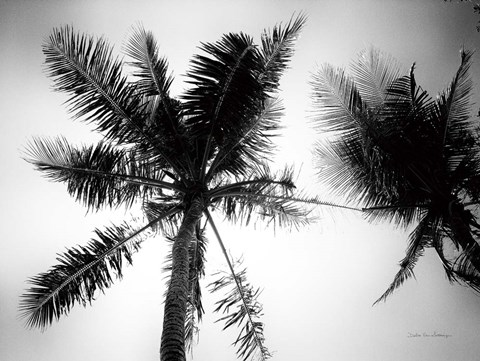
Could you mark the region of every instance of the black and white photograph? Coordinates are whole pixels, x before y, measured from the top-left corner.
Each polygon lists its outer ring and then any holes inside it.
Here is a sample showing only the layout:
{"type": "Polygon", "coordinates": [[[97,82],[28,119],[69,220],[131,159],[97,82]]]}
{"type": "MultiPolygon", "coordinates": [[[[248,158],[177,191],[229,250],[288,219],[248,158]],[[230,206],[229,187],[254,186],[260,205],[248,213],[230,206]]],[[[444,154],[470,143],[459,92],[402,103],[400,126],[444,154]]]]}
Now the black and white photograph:
{"type": "Polygon", "coordinates": [[[477,361],[480,356],[480,2],[476,0],[114,0],[0,0],[0,360],[5,361],[235,361],[454,361],[477,361]]]}

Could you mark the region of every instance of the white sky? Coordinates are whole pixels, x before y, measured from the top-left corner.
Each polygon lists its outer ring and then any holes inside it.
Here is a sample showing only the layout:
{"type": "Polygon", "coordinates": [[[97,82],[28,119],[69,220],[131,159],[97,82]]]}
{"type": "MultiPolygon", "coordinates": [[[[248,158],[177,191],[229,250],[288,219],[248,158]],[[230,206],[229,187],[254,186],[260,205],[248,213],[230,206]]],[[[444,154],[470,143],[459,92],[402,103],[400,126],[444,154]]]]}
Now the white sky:
{"type": "MultiPolygon", "coordinates": [[[[0,164],[2,172],[0,178],[0,359],[5,361],[108,360],[157,360],[163,312],[162,298],[164,290],[161,268],[165,252],[162,239],[149,239],[134,259],[134,266],[125,270],[125,277],[86,309],[79,307],[45,332],[26,330],[17,318],[17,306],[27,278],[55,265],[55,254],[91,238],[93,229],[123,217],[123,212],[88,214],[68,196],[63,185],[48,182],[21,158],[21,148],[34,136],[64,135],[74,143],[95,141],[99,137],[91,134],[85,124],[71,121],[62,103],[67,96],[51,92],[51,82],[42,71],[43,57],[40,46],[53,27],[71,23],[79,31],[106,37],[119,51],[132,26],[139,22],[153,32],[176,77],[173,91],[182,93],[188,63],[201,41],[217,41],[223,33],[243,31],[258,39],[262,29],[289,19],[294,12],[305,11],[310,18],[298,42],[296,54],[282,82],[286,111],[284,137],[278,140],[282,148],[278,161],[302,165],[303,175],[299,181],[320,194],[325,189],[314,183],[309,150],[315,136],[308,122],[310,107],[310,74],[324,61],[343,67],[363,48],[373,45],[394,55],[407,69],[415,60],[417,81],[434,95],[448,84],[459,64],[459,49],[463,46],[479,50],[480,34],[475,32],[476,18],[469,4],[445,3],[441,0],[381,1],[272,1],[12,1],[1,0],[0,5],[0,164]]],[[[439,260],[429,251],[416,268],[417,280],[409,281],[383,304],[372,307],[372,302],[389,286],[406,247],[406,235],[387,224],[371,227],[358,216],[325,210],[320,222],[299,232],[255,231],[221,223],[220,231],[234,255],[244,255],[252,283],[265,289],[260,299],[264,303],[267,345],[274,353],[274,360],[369,360],[475,360],[479,352],[480,298],[464,287],[450,285],[445,278],[439,260]],[[449,338],[409,338],[409,333],[449,333],[449,338]]],[[[234,348],[230,345],[237,332],[221,332],[221,325],[213,323],[213,299],[205,293],[206,321],[201,325],[200,342],[194,352],[195,360],[235,360],[234,348]]],[[[214,238],[210,236],[208,274],[218,269],[222,261],[214,238]]],[[[477,53],[472,71],[476,85],[477,108],[480,64],[477,53]]]]}

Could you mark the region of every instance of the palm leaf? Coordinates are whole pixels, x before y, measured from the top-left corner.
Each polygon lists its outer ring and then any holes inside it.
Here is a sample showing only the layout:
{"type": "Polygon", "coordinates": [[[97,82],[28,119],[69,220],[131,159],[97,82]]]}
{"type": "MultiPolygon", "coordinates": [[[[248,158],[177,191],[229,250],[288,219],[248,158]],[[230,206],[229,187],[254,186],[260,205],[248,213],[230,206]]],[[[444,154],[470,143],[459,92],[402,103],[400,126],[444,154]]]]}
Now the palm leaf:
{"type": "Polygon", "coordinates": [[[27,160],[31,163],[48,178],[54,181],[66,183],[69,194],[84,204],[89,208],[98,209],[105,205],[112,206],[117,206],[121,204],[131,205],[135,199],[167,190],[173,190],[179,192],[184,192],[181,188],[171,183],[163,181],[165,173],[149,162],[137,160],[135,151],[121,150],[107,143],[100,142],[96,145],[74,148],[63,137],[54,139],[34,139],[28,147],[26,152],[27,160]]]}
{"type": "Polygon", "coordinates": [[[314,74],[312,83],[313,89],[314,106],[318,108],[319,114],[314,118],[316,127],[323,131],[339,132],[344,136],[357,132],[359,123],[367,117],[365,105],[353,79],[348,76],[343,69],[335,68],[330,65],[326,64],[314,74]]]}
{"type": "MultiPolygon", "coordinates": [[[[168,71],[168,66],[165,58],[160,58],[158,45],[152,33],[146,31],[143,27],[139,26],[134,29],[130,38],[125,47],[125,53],[134,60],[128,64],[133,66],[136,70],[132,75],[136,78],[135,85],[140,94],[147,96],[148,100],[151,126],[155,126],[155,133],[162,135],[163,140],[162,145],[168,147],[178,154],[182,154],[188,157],[185,135],[185,129],[183,124],[180,120],[181,107],[180,103],[170,97],[169,92],[173,79],[172,75],[167,75],[168,71]]],[[[172,153],[171,159],[175,158],[172,153]]]]}
{"type": "Polygon", "coordinates": [[[260,79],[264,87],[266,92],[275,92],[278,88],[280,78],[283,72],[287,69],[289,61],[293,54],[293,50],[294,44],[298,37],[306,22],[306,14],[299,14],[297,17],[292,17],[288,23],[284,26],[281,24],[276,25],[271,31],[265,29],[262,35],[262,47],[260,51],[264,66],[260,75],[260,79]]]}
{"type": "Polygon", "coordinates": [[[217,307],[214,312],[221,312],[226,315],[217,320],[217,322],[224,321],[225,323],[224,330],[234,325],[240,326],[240,332],[237,338],[233,344],[237,347],[237,355],[246,361],[249,357],[256,358],[263,361],[268,359],[272,356],[265,345],[265,338],[263,334],[263,323],[259,321],[263,311],[263,306],[259,303],[258,298],[260,291],[247,282],[246,275],[246,268],[239,272],[235,272],[235,267],[241,265],[241,261],[235,265],[228,256],[223,242],[216,226],[210,214],[207,209],[206,215],[219,243],[229,268],[230,272],[218,272],[219,279],[209,284],[210,291],[213,293],[228,287],[231,289],[222,300],[216,302],[217,307]],[[235,308],[231,313],[230,308],[235,308]]]}
{"type": "MultiPolygon", "coordinates": [[[[258,79],[261,83],[262,91],[257,95],[262,104],[258,109],[258,113],[249,118],[245,117],[243,122],[237,122],[230,126],[231,131],[223,137],[223,142],[210,168],[206,180],[210,179],[214,173],[224,170],[234,175],[239,175],[245,172],[248,167],[268,157],[273,150],[273,145],[269,139],[279,127],[279,122],[283,109],[279,100],[265,95],[278,89],[280,77],[287,67],[290,59],[293,54],[293,45],[305,23],[306,19],[305,15],[300,15],[292,19],[284,26],[280,24],[275,26],[272,31],[264,30],[262,37],[262,46],[257,58],[264,64],[258,75],[258,79]]],[[[252,49],[258,52],[258,48],[252,49]]]]}
{"type": "Polygon", "coordinates": [[[119,60],[112,58],[112,49],[105,40],[76,34],[71,27],[64,27],[53,31],[48,40],[44,45],[43,50],[46,57],[46,64],[50,76],[54,78],[56,91],[68,92],[71,96],[68,101],[71,107],[71,111],[78,117],[84,117],[90,121],[95,121],[99,130],[108,131],[111,138],[123,139],[127,133],[132,133],[131,127],[125,127],[125,123],[138,128],[138,119],[135,119],[136,111],[140,103],[140,98],[136,96],[134,87],[128,85],[126,78],[121,73],[122,64],[119,60]]]}
{"type": "Polygon", "coordinates": [[[75,116],[96,124],[97,130],[103,132],[108,139],[121,143],[128,143],[148,145],[149,149],[174,169],[178,170],[177,165],[170,159],[169,152],[161,147],[162,134],[153,134],[145,129],[148,116],[143,112],[145,105],[141,95],[137,91],[135,86],[129,84],[121,72],[122,62],[112,57],[112,49],[105,40],[74,33],[73,28],[66,27],[55,30],[44,45],[43,50],[46,56],[46,63],[49,74],[55,80],[55,89],[70,94],[68,101],[71,110],[75,116]]]}
{"type": "Polygon", "coordinates": [[[261,63],[256,52],[251,38],[243,34],[235,34],[229,33],[215,44],[205,43],[201,48],[207,55],[197,55],[192,62],[191,70],[187,74],[193,87],[184,95],[185,103],[185,112],[188,117],[187,124],[194,135],[206,141],[200,154],[201,174],[205,174],[207,162],[213,154],[213,146],[223,145],[224,139],[229,138],[231,132],[235,132],[239,125],[255,117],[261,108],[262,97],[260,84],[257,77],[261,63]]]}
{"type": "Polygon", "coordinates": [[[133,230],[127,223],[117,226],[107,227],[104,231],[96,230],[97,239],[93,239],[85,246],[80,246],[68,250],[57,258],[59,264],[47,271],[31,278],[30,282],[33,286],[23,295],[20,305],[21,314],[26,320],[27,325],[31,327],[45,327],[61,316],[68,313],[75,303],[79,303],[85,305],[93,300],[99,291],[103,292],[112,285],[114,278],[121,278],[124,260],[132,264],[132,254],[138,250],[143,239],[138,237],[154,223],[154,221],[137,230],[133,230]]]}
{"type": "Polygon", "coordinates": [[[281,103],[278,99],[267,98],[262,109],[258,115],[242,125],[238,125],[238,132],[230,136],[219,150],[209,169],[206,180],[211,179],[216,173],[221,174],[226,173],[237,177],[244,176],[248,173],[250,168],[255,167],[258,163],[263,162],[271,156],[275,148],[271,138],[279,128],[278,122],[283,113],[283,107],[281,103]]]}
{"type": "Polygon", "coordinates": [[[447,90],[442,93],[437,99],[437,109],[436,116],[443,132],[443,145],[444,153],[448,160],[449,169],[453,171],[458,165],[469,150],[476,136],[473,131],[478,129],[478,125],[470,121],[471,109],[470,97],[472,89],[472,82],[469,76],[469,70],[471,63],[471,58],[474,52],[462,50],[461,55],[461,64],[455,76],[447,90]]]}
{"type": "Polygon", "coordinates": [[[311,211],[304,206],[315,204],[315,199],[309,198],[304,199],[300,196],[296,197],[294,192],[293,177],[293,169],[287,168],[276,174],[270,174],[268,168],[263,168],[264,173],[253,174],[243,181],[241,181],[217,188],[210,195],[213,203],[218,205],[222,209],[226,216],[226,218],[235,223],[240,223],[249,224],[255,214],[258,219],[274,226],[285,227],[294,227],[298,228],[313,221],[314,217],[310,215],[311,211]]]}
{"type": "Polygon", "coordinates": [[[227,314],[216,321],[225,323],[224,330],[234,325],[240,326],[240,332],[233,345],[237,347],[237,355],[245,361],[249,358],[263,360],[271,359],[271,354],[264,345],[265,339],[263,335],[263,323],[257,320],[262,316],[263,307],[258,300],[260,293],[260,289],[254,289],[252,285],[246,280],[246,268],[232,275],[227,273],[221,272],[216,273],[220,278],[209,285],[211,292],[216,292],[227,287],[231,288],[224,299],[216,302],[217,308],[213,311],[227,314]]]}
{"type": "Polygon", "coordinates": [[[143,211],[148,220],[152,221],[159,218],[159,220],[156,224],[152,226],[155,231],[163,233],[168,238],[173,238],[178,231],[182,216],[183,207],[182,202],[182,197],[177,195],[158,195],[144,200],[142,206],[143,211]],[[168,216],[163,217],[163,215],[168,213],[168,216]]]}
{"type": "Polygon", "coordinates": [[[431,246],[436,242],[438,242],[439,235],[438,230],[439,226],[439,222],[435,215],[431,212],[428,212],[409,236],[409,245],[407,249],[405,258],[400,262],[400,269],[395,276],[393,281],[389,287],[374,303],[374,305],[381,301],[385,301],[388,296],[393,293],[395,289],[399,287],[408,279],[414,276],[413,270],[418,260],[423,254],[425,248],[431,246]]]}
{"type": "Polygon", "coordinates": [[[362,51],[358,56],[357,61],[351,63],[352,72],[356,86],[363,99],[369,106],[373,108],[382,106],[387,94],[386,91],[392,82],[399,77],[399,67],[396,61],[390,56],[372,47],[370,49],[362,51]]]}
{"type": "Polygon", "coordinates": [[[146,31],[141,25],[136,28],[134,28],[128,42],[124,46],[124,52],[134,60],[128,64],[133,66],[136,71],[132,73],[136,78],[135,83],[138,91],[142,94],[149,96],[159,95],[166,112],[169,112],[168,100],[170,87],[173,81],[173,77],[168,75],[168,66],[165,58],[160,58],[158,45],[153,35],[150,31],[146,31]]]}

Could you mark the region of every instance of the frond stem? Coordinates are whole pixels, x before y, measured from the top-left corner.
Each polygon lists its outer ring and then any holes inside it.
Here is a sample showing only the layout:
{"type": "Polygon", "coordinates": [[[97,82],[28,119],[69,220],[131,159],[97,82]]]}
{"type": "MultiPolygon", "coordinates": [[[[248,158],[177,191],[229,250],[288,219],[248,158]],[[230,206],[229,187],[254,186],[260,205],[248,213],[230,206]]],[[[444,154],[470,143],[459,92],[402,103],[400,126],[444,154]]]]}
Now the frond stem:
{"type": "Polygon", "coordinates": [[[360,209],[360,210],[364,212],[366,211],[377,210],[383,210],[396,209],[415,208],[427,208],[431,205],[429,204],[419,204],[415,205],[388,205],[382,206],[364,207],[360,209]]]}
{"type": "MultiPolygon", "coordinates": [[[[235,281],[236,287],[241,297],[243,305],[248,316],[250,324],[255,325],[253,320],[248,306],[243,293],[242,288],[237,278],[232,264],[230,260],[218,230],[214,222],[208,209],[205,209],[204,211],[211,226],[213,230],[224,255],[233,278],[235,281]]],[[[261,345],[262,342],[257,333],[254,327],[252,327],[253,332],[254,332],[257,345],[261,345]]]]}
{"type": "Polygon", "coordinates": [[[215,198],[223,196],[223,194],[228,193],[228,191],[233,189],[237,189],[240,187],[256,184],[260,185],[262,184],[269,185],[273,184],[277,185],[281,185],[284,184],[283,182],[266,179],[260,179],[258,180],[244,181],[226,185],[224,186],[219,187],[207,193],[209,197],[215,198]]]}
{"type": "Polygon", "coordinates": [[[127,174],[111,173],[107,172],[98,170],[79,168],[73,167],[61,166],[54,164],[47,164],[58,169],[88,174],[92,174],[100,176],[117,178],[125,181],[128,183],[142,185],[166,189],[170,189],[182,193],[186,193],[186,189],[170,183],[158,180],[151,179],[146,177],[126,175],[127,174]]]}
{"type": "Polygon", "coordinates": [[[304,199],[296,197],[284,196],[273,195],[267,194],[261,194],[245,192],[238,191],[236,192],[227,192],[220,194],[216,194],[210,198],[213,199],[223,197],[251,197],[266,198],[280,200],[290,201],[316,205],[319,206],[324,206],[351,210],[359,212],[364,211],[360,208],[357,208],[348,206],[335,204],[335,203],[320,201],[313,198],[309,199],[304,199]]]}

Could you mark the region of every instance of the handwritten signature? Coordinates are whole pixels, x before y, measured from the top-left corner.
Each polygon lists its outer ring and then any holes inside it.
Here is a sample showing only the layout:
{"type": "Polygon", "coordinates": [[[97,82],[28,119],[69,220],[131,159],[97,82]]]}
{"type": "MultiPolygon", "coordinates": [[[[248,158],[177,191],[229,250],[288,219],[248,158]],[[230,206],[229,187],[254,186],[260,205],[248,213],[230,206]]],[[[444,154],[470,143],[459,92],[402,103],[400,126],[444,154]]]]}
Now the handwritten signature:
{"type": "Polygon", "coordinates": [[[407,337],[410,338],[439,338],[437,337],[448,339],[446,338],[452,337],[452,335],[444,333],[439,333],[435,331],[432,333],[426,333],[428,332],[419,333],[415,332],[415,333],[408,332],[407,337]]]}

